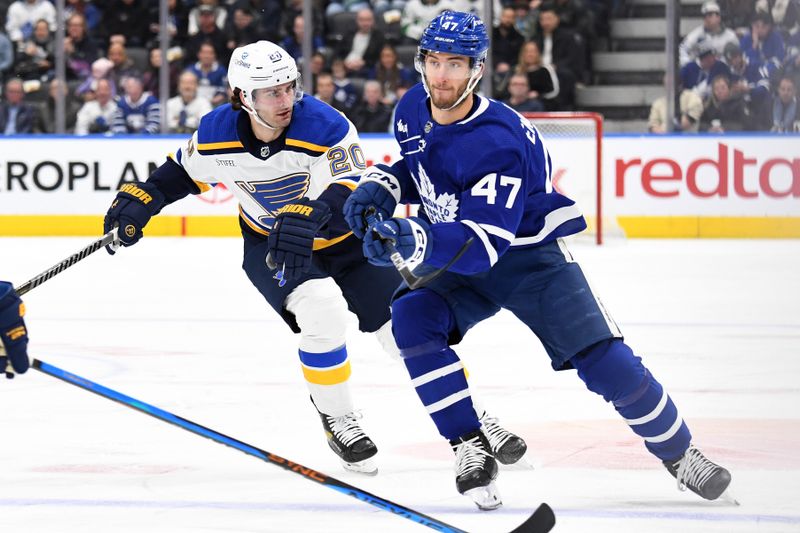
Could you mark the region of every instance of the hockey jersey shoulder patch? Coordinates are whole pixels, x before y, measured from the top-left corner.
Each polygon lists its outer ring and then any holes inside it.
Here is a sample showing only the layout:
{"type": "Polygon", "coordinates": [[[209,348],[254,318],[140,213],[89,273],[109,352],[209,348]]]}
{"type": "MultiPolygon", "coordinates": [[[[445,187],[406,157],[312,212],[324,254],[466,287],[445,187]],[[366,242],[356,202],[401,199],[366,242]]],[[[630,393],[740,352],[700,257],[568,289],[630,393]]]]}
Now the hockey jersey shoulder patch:
{"type": "Polygon", "coordinates": [[[232,109],[229,103],[219,107],[202,117],[197,134],[197,152],[203,155],[207,155],[227,153],[244,152],[245,148],[238,137],[237,128],[237,123],[239,112],[232,109]]]}
{"type": "Polygon", "coordinates": [[[287,131],[285,145],[286,149],[300,152],[315,156],[321,155],[340,142],[350,131],[350,122],[341,114],[333,108],[311,96],[306,96],[295,105],[293,118],[287,131]]]}

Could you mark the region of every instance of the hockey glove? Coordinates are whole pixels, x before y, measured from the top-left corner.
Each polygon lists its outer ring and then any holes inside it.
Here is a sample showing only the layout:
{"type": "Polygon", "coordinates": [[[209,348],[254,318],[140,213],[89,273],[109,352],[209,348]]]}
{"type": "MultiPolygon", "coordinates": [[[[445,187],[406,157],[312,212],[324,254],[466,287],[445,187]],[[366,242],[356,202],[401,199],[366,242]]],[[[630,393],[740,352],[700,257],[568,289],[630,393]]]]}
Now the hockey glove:
{"type": "Polygon", "coordinates": [[[24,310],[24,305],[10,283],[2,281],[0,285],[0,372],[6,371],[9,364],[13,372],[7,371],[5,376],[13,379],[14,373],[23,374],[29,369],[29,360],[27,354],[28,334],[23,320],[24,310]]]}
{"type": "Polygon", "coordinates": [[[283,280],[297,279],[310,268],[314,239],[318,231],[325,225],[332,215],[330,208],[326,203],[303,198],[295,203],[281,207],[270,232],[268,240],[268,256],[283,272],[283,280]]]}
{"type": "MultiPolygon", "coordinates": [[[[112,230],[115,226],[119,227],[118,235],[120,243],[126,247],[135,244],[143,235],[143,230],[150,218],[159,212],[165,203],[165,196],[158,190],[154,184],[144,182],[142,183],[128,183],[122,186],[107,213],[104,220],[104,232],[106,233],[112,230]]],[[[109,254],[113,255],[115,251],[110,245],[105,247],[109,254]]]]}
{"type": "Polygon", "coordinates": [[[370,224],[391,218],[400,197],[400,190],[399,183],[396,177],[379,166],[368,167],[361,177],[359,186],[352,192],[345,202],[343,210],[345,220],[348,224],[356,237],[363,239],[370,224]],[[374,216],[374,221],[368,220],[374,216]]]}
{"type": "Polygon", "coordinates": [[[364,237],[363,248],[364,254],[371,263],[378,266],[392,266],[391,253],[384,241],[391,241],[396,249],[407,263],[412,270],[430,256],[431,251],[430,242],[430,225],[425,221],[416,217],[409,218],[394,218],[375,224],[364,237]]]}

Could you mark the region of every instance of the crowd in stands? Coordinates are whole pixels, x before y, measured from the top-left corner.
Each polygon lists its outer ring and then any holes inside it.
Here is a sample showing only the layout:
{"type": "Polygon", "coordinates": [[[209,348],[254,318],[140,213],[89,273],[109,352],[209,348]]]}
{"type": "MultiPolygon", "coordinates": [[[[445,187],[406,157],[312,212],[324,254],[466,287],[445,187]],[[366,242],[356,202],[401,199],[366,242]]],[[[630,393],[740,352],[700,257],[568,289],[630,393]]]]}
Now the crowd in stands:
{"type": "MultiPolygon", "coordinates": [[[[674,124],[676,131],[692,132],[769,131],[781,133],[800,132],[800,111],[797,104],[796,88],[800,82],[800,2],[793,0],[708,0],[702,6],[703,24],[689,32],[680,44],[680,120],[674,124]]],[[[651,107],[649,126],[651,132],[661,133],[666,130],[666,100],[660,97],[651,107]]]]}
{"type": "MultiPolygon", "coordinates": [[[[195,130],[202,115],[230,99],[225,71],[233,48],[262,38],[278,43],[302,65],[302,42],[306,25],[302,15],[303,0],[169,0],[168,32],[170,40],[167,58],[161,58],[158,0],[66,0],[65,27],[58,33],[52,0],[0,0],[0,81],[4,90],[0,110],[0,134],[54,132],[55,100],[60,90],[65,96],[68,133],[157,133],[164,112],[170,132],[185,133],[195,130]],[[66,87],[55,81],[55,38],[63,35],[66,60],[66,87]],[[166,60],[169,68],[169,101],[160,103],[160,65],[166,60]]],[[[686,116],[677,127],[685,131],[728,131],[739,128],[794,132],[798,126],[795,90],[800,63],[800,0],[723,0],[703,4],[704,25],[688,34],[681,46],[683,92],[687,91],[686,116]]],[[[324,100],[348,116],[362,132],[390,132],[393,106],[404,92],[420,79],[412,63],[421,31],[436,14],[448,9],[482,13],[484,0],[314,0],[313,56],[309,58],[312,80],[303,80],[303,90],[324,100]]],[[[492,22],[492,96],[521,111],[575,110],[576,88],[592,83],[591,53],[606,34],[609,13],[624,8],[625,0],[491,0],[495,16],[492,22]]],[[[663,131],[666,104],[655,102],[650,131],[663,131]]]]}

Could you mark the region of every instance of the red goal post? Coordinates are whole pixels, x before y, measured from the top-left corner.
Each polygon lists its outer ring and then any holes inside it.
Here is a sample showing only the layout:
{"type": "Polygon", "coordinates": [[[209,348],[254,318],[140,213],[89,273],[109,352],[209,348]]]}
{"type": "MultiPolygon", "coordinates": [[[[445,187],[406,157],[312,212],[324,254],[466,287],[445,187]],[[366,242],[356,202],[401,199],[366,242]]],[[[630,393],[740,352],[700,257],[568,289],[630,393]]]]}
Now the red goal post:
{"type": "Polygon", "coordinates": [[[583,212],[589,226],[587,231],[594,234],[596,244],[602,244],[604,229],[608,227],[604,222],[604,215],[602,197],[602,161],[603,115],[592,112],[528,112],[522,114],[537,128],[546,144],[551,156],[553,184],[556,189],[576,201],[583,212]]]}

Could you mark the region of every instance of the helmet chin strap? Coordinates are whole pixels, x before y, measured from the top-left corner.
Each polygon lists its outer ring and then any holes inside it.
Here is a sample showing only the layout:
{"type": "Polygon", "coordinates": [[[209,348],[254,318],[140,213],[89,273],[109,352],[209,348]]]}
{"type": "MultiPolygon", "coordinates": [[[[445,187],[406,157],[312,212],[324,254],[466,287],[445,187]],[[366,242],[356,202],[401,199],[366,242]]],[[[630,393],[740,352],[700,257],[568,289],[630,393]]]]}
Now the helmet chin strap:
{"type": "Polygon", "coordinates": [[[264,127],[273,131],[280,129],[275,127],[274,127],[266,122],[265,120],[261,118],[257,111],[254,110],[243,104],[242,107],[252,118],[254,118],[257,123],[264,127]]]}

